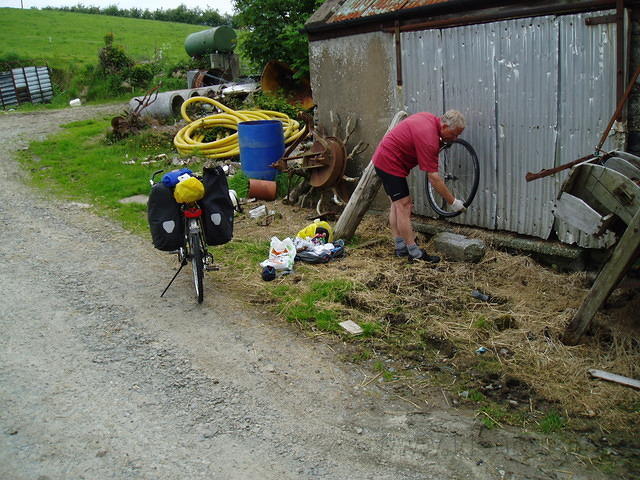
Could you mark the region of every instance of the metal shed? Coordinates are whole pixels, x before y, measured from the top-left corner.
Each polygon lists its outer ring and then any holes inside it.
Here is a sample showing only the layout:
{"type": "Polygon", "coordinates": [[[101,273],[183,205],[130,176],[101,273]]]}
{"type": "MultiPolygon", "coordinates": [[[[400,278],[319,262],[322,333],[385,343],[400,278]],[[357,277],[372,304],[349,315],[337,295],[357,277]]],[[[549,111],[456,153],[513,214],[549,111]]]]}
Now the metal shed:
{"type": "MultiPolygon", "coordinates": [[[[370,155],[396,110],[442,112],[452,107],[461,110],[467,119],[467,128],[463,135],[475,148],[482,162],[479,194],[467,213],[455,221],[494,230],[503,230],[547,239],[556,236],[562,241],[596,248],[612,242],[613,238],[593,239],[555,220],[551,209],[566,173],[526,184],[525,174],[569,162],[592,152],[613,113],[625,86],[630,58],[636,60],[635,35],[631,43],[635,2],[609,1],[543,1],[539,2],[448,0],[328,0],[308,21],[312,89],[321,124],[329,122],[330,112],[359,117],[359,130],[355,136],[371,144],[370,155]]],[[[603,147],[625,149],[629,136],[628,127],[639,123],[631,113],[628,123],[624,117],[603,147]]],[[[411,185],[417,215],[433,216],[425,199],[423,174],[413,175],[411,185]]],[[[362,157],[361,169],[370,158],[362,157]]],[[[387,205],[381,197],[379,206],[387,205]]]]}

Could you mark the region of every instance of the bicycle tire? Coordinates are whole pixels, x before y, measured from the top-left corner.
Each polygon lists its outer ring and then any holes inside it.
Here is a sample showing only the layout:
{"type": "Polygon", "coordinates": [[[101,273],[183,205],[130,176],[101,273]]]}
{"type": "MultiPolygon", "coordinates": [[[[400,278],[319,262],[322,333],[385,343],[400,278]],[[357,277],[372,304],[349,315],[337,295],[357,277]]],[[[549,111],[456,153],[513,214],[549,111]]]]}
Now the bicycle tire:
{"type": "MultiPolygon", "coordinates": [[[[479,160],[475,151],[469,143],[462,139],[458,139],[446,144],[440,151],[439,173],[449,190],[468,207],[474,199],[478,189],[480,174],[479,160]]],[[[428,179],[428,174],[425,174],[425,184],[427,201],[434,212],[441,217],[450,218],[460,215],[463,211],[455,212],[446,210],[447,203],[434,189],[428,179]]]]}
{"type": "Polygon", "coordinates": [[[189,242],[191,262],[193,275],[194,286],[198,303],[203,303],[203,288],[204,266],[204,261],[201,238],[199,232],[189,234],[189,242]]]}

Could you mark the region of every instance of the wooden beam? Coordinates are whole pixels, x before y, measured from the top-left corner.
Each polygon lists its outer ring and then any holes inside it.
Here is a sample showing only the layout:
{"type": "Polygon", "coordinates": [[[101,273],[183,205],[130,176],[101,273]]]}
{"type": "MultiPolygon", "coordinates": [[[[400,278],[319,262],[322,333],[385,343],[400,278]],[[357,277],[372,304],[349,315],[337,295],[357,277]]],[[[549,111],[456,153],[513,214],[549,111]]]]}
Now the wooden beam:
{"type": "Polygon", "coordinates": [[[640,168],[629,161],[619,157],[613,157],[609,159],[604,163],[605,167],[613,170],[618,172],[622,174],[631,180],[635,183],[639,183],[637,182],[640,181],[640,168]]]}
{"type": "MultiPolygon", "coordinates": [[[[624,30],[625,26],[624,17],[624,0],[616,0],[616,82],[616,97],[619,102],[624,98],[625,74],[625,39],[624,30]]],[[[619,112],[616,120],[622,121],[622,112],[619,112]]]]}
{"type": "Polygon", "coordinates": [[[552,212],[556,218],[560,219],[583,232],[592,235],[601,235],[604,231],[604,216],[591,207],[589,204],[580,198],[564,192],[560,196],[556,202],[552,212]]]}
{"type": "MultiPolygon", "coordinates": [[[[380,188],[381,182],[375,171],[373,164],[370,162],[365,169],[351,197],[344,210],[341,214],[334,228],[334,238],[350,239],[355,233],[358,226],[380,188]]],[[[387,133],[396,126],[402,120],[408,116],[407,112],[399,111],[393,118],[387,130],[387,133]]]]}
{"type": "Polygon", "coordinates": [[[598,310],[619,282],[640,252],[640,210],[639,208],[618,243],[615,247],[612,256],[599,273],[590,291],[575,316],[567,327],[563,337],[563,342],[570,345],[575,345],[590,326],[592,320],[598,310]]]}
{"type": "Polygon", "coordinates": [[[402,61],[401,35],[400,31],[399,20],[396,20],[395,25],[395,30],[394,34],[395,38],[396,65],[397,86],[403,86],[402,61]]]}
{"type": "Polygon", "coordinates": [[[604,24],[615,23],[618,17],[614,14],[612,15],[606,15],[595,17],[590,17],[585,19],[585,24],[589,26],[604,24]]]}
{"type": "Polygon", "coordinates": [[[596,369],[591,369],[587,371],[591,376],[605,380],[617,383],[637,389],[640,389],[640,381],[627,377],[596,369]]]}
{"type": "Polygon", "coordinates": [[[583,164],[576,168],[583,181],[573,183],[571,190],[566,192],[586,201],[591,206],[603,214],[610,213],[616,214],[624,223],[629,224],[633,217],[640,209],[640,187],[622,174],[603,166],[590,164],[583,164]]]}

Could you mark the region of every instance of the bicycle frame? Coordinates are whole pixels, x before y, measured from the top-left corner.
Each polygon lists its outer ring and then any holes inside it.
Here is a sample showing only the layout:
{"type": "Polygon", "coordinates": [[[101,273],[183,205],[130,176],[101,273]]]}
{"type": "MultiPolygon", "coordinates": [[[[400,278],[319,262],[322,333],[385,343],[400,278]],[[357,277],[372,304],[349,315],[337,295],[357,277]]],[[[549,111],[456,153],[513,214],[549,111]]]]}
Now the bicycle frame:
{"type": "Polygon", "coordinates": [[[184,205],[182,210],[184,229],[183,227],[184,234],[184,240],[183,247],[186,253],[185,260],[190,258],[189,238],[191,234],[201,233],[203,231],[201,219],[202,211],[196,203],[189,205],[184,205]]]}
{"type": "MultiPolygon", "coordinates": [[[[192,262],[193,278],[198,303],[203,302],[203,274],[205,270],[210,270],[211,264],[213,259],[208,250],[204,237],[204,232],[202,220],[202,210],[196,201],[188,204],[182,204],[181,209],[184,237],[182,246],[178,248],[177,252],[180,267],[162,293],[161,297],[164,295],[182,269],[187,263],[192,262]]],[[[163,171],[159,170],[152,175],[150,182],[152,186],[155,184],[154,177],[163,171]]]]}

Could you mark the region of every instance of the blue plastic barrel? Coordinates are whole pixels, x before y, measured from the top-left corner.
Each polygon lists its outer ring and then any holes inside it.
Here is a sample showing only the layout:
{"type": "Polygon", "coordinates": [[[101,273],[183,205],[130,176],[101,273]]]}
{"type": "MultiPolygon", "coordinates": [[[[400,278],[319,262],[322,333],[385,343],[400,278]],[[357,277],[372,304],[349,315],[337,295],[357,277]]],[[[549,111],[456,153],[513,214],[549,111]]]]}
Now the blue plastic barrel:
{"type": "Polygon", "coordinates": [[[238,133],[241,167],[247,177],[262,180],[275,180],[278,171],[270,165],[279,160],[284,153],[283,123],[277,120],[259,120],[255,121],[239,122],[238,127],[238,133]]]}

